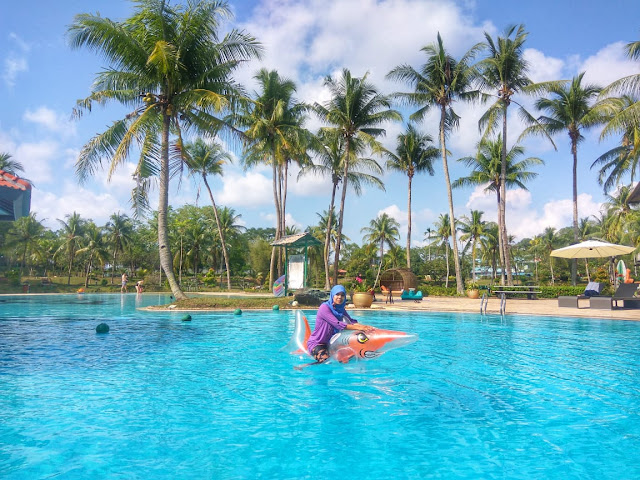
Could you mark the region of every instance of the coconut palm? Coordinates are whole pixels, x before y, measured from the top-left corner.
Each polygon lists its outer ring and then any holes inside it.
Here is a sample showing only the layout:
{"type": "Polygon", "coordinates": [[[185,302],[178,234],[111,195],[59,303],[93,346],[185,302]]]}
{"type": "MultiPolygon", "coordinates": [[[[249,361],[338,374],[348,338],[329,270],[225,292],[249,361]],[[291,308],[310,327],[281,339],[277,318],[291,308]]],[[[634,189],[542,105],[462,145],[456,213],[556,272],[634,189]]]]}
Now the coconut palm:
{"type": "Polygon", "coordinates": [[[84,287],[87,288],[89,283],[89,278],[94,266],[94,262],[98,262],[103,267],[110,257],[105,237],[101,229],[96,226],[93,222],[88,222],[84,230],[84,237],[83,242],[84,246],[76,251],[77,255],[87,254],[88,258],[85,270],[85,280],[84,287]]]}
{"type": "Polygon", "coordinates": [[[476,283],[476,248],[481,239],[484,234],[484,230],[486,222],[481,219],[484,212],[477,210],[471,210],[469,217],[463,216],[460,222],[460,229],[462,233],[460,239],[471,244],[472,256],[472,281],[476,283]]]}
{"type": "Polygon", "coordinates": [[[508,249],[506,222],[506,173],[507,164],[505,160],[507,155],[507,120],[508,108],[512,102],[512,96],[533,83],[527,76],[528,64],[524,59],[524,43],[528,34],[521,24],[516,30],[516,26],[511,26],[506,29],[503,37],[498,37],[496,42],[485,31],[485,46],[488,50],[489,56],[482,60],[479,65],[483,74],[480,81],[481,87],[485,90],[497,91],[497,100],[481,118],[479,122],[480,129],[485,131],[485,137],[493,132],[498,123],[502,119],[502,137],[504,141],[502,147],[502,153],[500,193],[500,203],[498,213],[498,221],[500,228],[500,255],[507,274],[507,284],[512,284],[511,264],[508,249]]]}
{"type": "Polygon", "coordinates": [[[361,232],[367,234],[363,237],[365,242],[373,244],[379,244],[379,257],[380,261],[376,278],[373,287],[377,284],[384,257],[384,245],[387,244],[390,248],[396,246],[396,241],[399,240],[399,223],[393,218],[384,213],[375,219],[371,220],[368,227],[362,227],[361,232]]]}
{"type": "Polygon", "coordinates": [[[0,153],[0,170],[4,170],[6,172],[17,176],[17,171],[24,172],[24,167],[20,162],[10,159],[13,157],[7,153],[0,153]]]}
{"type": "Polygon", "coordinates": [[[599,166],[598,181],[604,188],[606,194],[628,176],[632,184],[640,171],[640,122],[636,123],[623,120],[629,116],[629,112],[640,109],[640,96],[623,95],[619,98],[608,98],[599,102],[594,108],[600,111],[608,119],[601,135],[601,140],[615,133],[620,133],[621,137],[618,145],[604,153],[593,162],[591,168],[599,166]]]}
{"type": "Polygon", "coordinates": [[[616,194],[611,195],[609,194],[606,195],[607,200],[604,204],[607,214],[611,219],[609,226],[616,234],[618,241],[624,243],[631,242],[635,243],[636,238],[630,238],[631,231],[629,229],[632,223],[631,219],[637,216],[637,210],[633,210],[628,201],[633,189],[630,185],[619,187],[616,194]]]}
{"type": "Polygon", "coordinates": [[[497,277],[499,249],[499,226],[493,222],[488,222],[484,227],[484,234],[480,241],[480,249],[482,262],[491,265],[492,273],[492,280],[494,283],[497,277]]]}
{"type": "Polygon", "coordinates": [[[338,227],[335,253],[333,282],[337,284],[345,204],[350,170],[355,158],[362,156],[363,149],[367,146],[373,153],[379,153],[384,149],[376,138],[385,135],[385,130],[380,126],[389,121],[401,121],[402,117],[399,112],[390,108],[391,104],[388,97],[379,93],[375,87],[368,82],[368,73],[361,78],[353,77],[348,69],[343,69],[342,75],[338,80],[328,76],[324,81],[331,93],[331,99],[323,105],[315,103],[314,110],[321,120],[328,124],[343,137],[344,141],[341,202],[338,217],[338,227]]]}
{"type": "Polygon", "coordinates": [[[105,226],[107,242],[110,246],[112,253],[111,284],[114,285],[114,274],[117,267],[118,257],[119,254],[124,252],[128,245],[130,244],[133,232],[133,226],[129,217],[125,214],[118,212],[111,215],[109,221],[105,226]]]}
{"type": "Polygon", "coordinates": [[[57,219],[62,227],[61,236],[63,240],[55,254],[66,253],[68,260],[68,285],[70,285],[70,279],[74,260],[78,249],[81,248],[83,239],[85,222],[75,210],[72,214],[65,215],[66,220],[57,219]]]}
{"type": "Polygon", "coordinates": [[[553,257],[550,255],[553,250],[556,249],[559,241],[559,239],[556,233],[556,229],[552,227],[547,227],[544,231],[540,236],[542,249],[545,251],[547,256],[548,256],[550,269],[551,279],[551,285],[555,285],[555,280],[553,266],[553,257]]]}
{"type": "MultiPolygon", "coordinates": [[[[479,92],[472,87],[477,75],[477,69],[471,63],[481,46],[480,44],[474,46],[458,60],[454,59],[446,50],[441,37],[438,32],[437,43],[425,46],[421,49],[427,56],[426,63],[418,70],[408,65],[401,65],[392,70],[387,77],[402,81],[413,87],[414,91],[409,93],[397,93],[393,95],[402,101],[419,108],[410,118],[414,120],[422,120],[430,108],[435,107],[440,110],[439,133],[440,147],[448,199],[451,234],[454,246],[456,244],[455,219],[453,202],[447,157],[446,138],[449,133],[459,125],[459,118],[453,109],[453,105],[457,100],[470,101],[479,98],[479,92]]],[[[458,293],[462,294],[464,290],[462,279],[458,252],[456,247],[453,252],[456,277],[456,284],[458,293]]]]}
{"type": "MultiPolygon", "coordinates": [[[[337,227],[335,217],[335,196],[338,186],[341,182],[344,171],[343,163],[345,142],[344,138],[337,129],[321,129],[318,135],[318,141],[315,145],[315,151],[318,162],[304,166],[299,172],[298,179],[311,174],[331,177],[332,189],[327,219],[324,225],[332,225],[332,230],[325,229],[324,263],[325,269],[325,289],[330,289],[329,257],[331,246],[331,238],[335,242],[337,233],[335,227],[337,227]]],[[[350,162],[347,183],[357,196],[361,195],[363,185],[374,186],[384,191],[384,185],[377,175],[382,175],[383,169],[373,158],[356,157],[350,162]]]]}
{"type": "MultiPolygon", "coordinates": [[[[578,145],[584,138],[583,131],[603,122],[603,117],[598,110],[593,108],[593,103],[602,88],[590,84],[582,85],[584,71],[572,79],[570,85],[556,85],[549,88],[550,98],[541,98],[536,101],[535,105],[538,110],[545,112],[543,116],[538,117],[537,123],[525,130],[524,134],[541,132],[550,135],[566,132],[570,140],[570,147],[573,163],[572,175],[573,179],[573,223],[574,243],[578,242],[579,238],[577,190],[578,158],[578,145]]],[[[571,270],[572,284],[576,286],[577,274],[577,261],[575,258],[571,263],[571,270]]]]}
{"type": "MultiPolygon", "coordinates": [[[[445,250],[446,268],[446,272],[445,287],[448,288],[448,284],[450,273],[449,252],[451,234],[452,230],[449,214],[440,214],[438,220],[434,223],[436,240],[445,250]]],[[[457,250],[456,245],[454,242],[454,250],[457,250]]]]}
{"type": "Polygon", "coordinates": [[[158,243],[160,262],[176,300],[186,298],[174,276],[167,221],[169,180],[171,174],[169,150],[173,144],[178,152],[182,143],[182,132],[187,129],[209,135],[232,130],[218,117],[237,99],[239,90],[230,75],[242,62],[260,55],[261,48],[250,35],[232,30],[220,41],[221,20],[231,16],[231,10],[225,1],[209,1],[191,2],[186,6],[172,6],[164,0],[137,0],[133,17],[120,23],[97,15],[81,14],[76,16],[68,31],[71,47],[87,47],[104,56],[112,65],[97,76],[90,96],[78,102],[75,113],[78,117],[94,105],[115,101],[133,110],[102,133],[95,136],[83,148],[75,165],[79,180],[85,181],[100,167],[103,160],[110,160],[108,179],[124,163],[134,142],[140,146],[140,154],[135,174],[138,183],[133,196],[136,206],[144,197],[152,177],[159,176],[158,243]]]}
{"type": "Polygon", "coordinates": [[[207,175],[223,175],[222,165],[226,162],[232,162],[232,156],[227,152],[217,143],[206,144],[202,139],[198,139],[186,147],[188,157],[187,164],[192,173],[200,175],[209,195],[212,205],[226,268],[228,286],[229,290],[231,285],[230,274],[230,268],[228,254],[215,200],[211,189],[207,179],[207,175]]]}
{"type": "MultiPolygon", "coordinates": [[[[453,187],[486,185],[485,191],[494,191],[496,195],[498,212],[502,201],[502,192],[507,190],[502,188],[502,160],[503,144],[502,139],[499,135],[496,140],[484,139],[478,144],[478,151],[475,157],[466,157],[458,159],[473,170],[469,176],[459,178],[453,183],[453,187]]],[[[511,187],[516,186],[526,190],[525,183],[535,178],[538,174],[527,170],[530,166],[544,164],[543,160],[536,157],[530,157],[518,160],[524,153],[524,147],[515,144],[508,152],[506,156],[506,162],[505,175],[507,186],[511,187]]],[[[504,285],[506,265],[501,255],[500,262],[502,269],[502,282],[504,285]]]]}
{"type": "Polygon", "coordinates": [[[11,227],[7,232],[7,240],[5,246],[8,248],[16,247],[20,249],[22,258],[20,272],[21,277],[26,266],[26,260],[39,250],[39,243],[42,238],[46,228],[38,221],[34,212],[32,212],[27,216],[21,217],[11,223],[11,227]]]}
{"type": "MultiPolygon", "coordinates": [[[[254,76],[260,88],[255,95],[255,102],[249,104],[249,110],[238,117],[238,123],[246,128],[245,134],[248,138],[244,153],[244,163],[246,167],[262,164],[270,164],[272,169],[272,181],[274,200],[276,211],[276,241],[284,234],[285,228],[288,163],[293,160],[303,164],[308,163],[307,148],[311,141],[309,132],[304,127],[306,106],[295,101],[293,96],[296,90],[295,82],[279,76],[277,71],[262,69],[254,76]]],[[[270,270],[271,278],[274,278],[276,255],[279,250],[273,247],[270,270]]]]}
{"type": "Polygon", "coordinates": [[[433,163],[439,155],[439,150],[435,147],[431,146],[433,139],[430,135],[419,133],[413,125],[409,124],[405,132],[398,135],[397,140],[396,152],[386,151],[383,153],[388,159],[386,165],[388,169],[398,171],[408,176],[408,218],[406,251],[407,267],[411,269],[411,262],[410,258],[412,222],[411,213],[412,187],[412,182],[413,178],[416,173],[426,172],[433,177],[434,173],[433,163]]]}

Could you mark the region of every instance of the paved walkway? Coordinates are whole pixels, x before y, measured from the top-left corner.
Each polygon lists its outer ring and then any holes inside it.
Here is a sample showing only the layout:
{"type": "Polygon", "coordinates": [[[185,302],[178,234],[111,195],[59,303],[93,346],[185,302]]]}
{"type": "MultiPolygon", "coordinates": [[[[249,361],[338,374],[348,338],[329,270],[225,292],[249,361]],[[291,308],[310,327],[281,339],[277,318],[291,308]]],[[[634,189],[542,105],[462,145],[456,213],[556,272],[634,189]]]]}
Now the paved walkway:
{"type": "MultiPolygon", "coordinates": [[[[640,320],[640,309],[626,309],[604,310],[588,308],[588,300],[580,300],[580,309],[572,308],[559,308],[557,299],[539,299],[535,300],[517,299],[507,299],[505,314],[540,315],[571,317],[640,320]]],[[[379,300],[372,305],[372,309],[403,310],[420,310],[450,312],[465,312],[480,313],[481,299],[471,299],[464,297],[436,297],[428,296],[418,303],[408,300],[395,300],[393,304],[387,304],[379,300]]],[[[500,298],[493,297],[488,300],[487,313],[498,314],[500,310],[500,298]]]]}

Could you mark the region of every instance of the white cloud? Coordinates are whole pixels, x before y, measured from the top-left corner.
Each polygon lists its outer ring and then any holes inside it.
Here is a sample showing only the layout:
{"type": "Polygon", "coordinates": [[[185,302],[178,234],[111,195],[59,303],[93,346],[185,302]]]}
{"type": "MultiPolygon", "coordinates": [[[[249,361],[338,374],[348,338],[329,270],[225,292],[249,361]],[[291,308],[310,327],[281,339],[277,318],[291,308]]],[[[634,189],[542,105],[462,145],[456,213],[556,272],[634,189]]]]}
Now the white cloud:
{"type": "Polygon", "coordinates": [[[594,56],[588,57],[580,66],[578,71],[586,71],[584,79],[584,83],[591,83],[599,85],[603,87],[620,78],[637,73],[637,62],[629,60],[624,50],[625,42],[618,42],[609,45],[600,50],[594,56]]]}
{"type": "Polygon", "coordinates": [[[562,60],[546,56],[541,51],[534,49],[525,49],[523,53],[524,60],[529,63],[529,78],[535,83],[546,81],[558,80],[563,78],[563,70],[565,65],[562,60]]]}
{"type": "Polygon", "coordinates": [[[2,75],[2,77],[6,85],[10,88],[15,86],[17,78],[19,73],[28,71],[28,67],[27,60],[22,57],[11,56],[6,58],[4,62],[4,69],[2,75]]]}
{"type": "Polygon", "coordinates": [[[273,203],[273,191],[271,179],[255,172],[248,172],[242,176],[236,173],[227,174],[223,178],[223,187],[221,192],[215,194],[221,205],[236,207],[254,207],[271,204],[273,203]]]}
{"type": "Polygon", "coordinates": [[[49,131],[66,136],[73,136],[76,132],[76,124],[70,121],[68,115],[59,114],[44,106],[42,106],[34,110],[27,110],[23,116],[24,120],[34,123],[44,128],[49,131]]]}
{"type": "Polygon", "coordinates": [[[60,175],[65,173],[58,171],[54,173],[55,161],[60,155],[60,146],[57,142],[51,141],[42,141],[35,143],[24,143],[17,145],[13,156],[15,160],[21,162],[25,169],[24,176],[36,184],[36,188],[42,184],[60,183],[60,175]]]}
{"type": "MultiPolygon", "coordinates": [[[[507,226],[509,235],[514,235],[518,240],[523,238],[532,237],[541,233],[548,227],[559,229],[572,225],[573,220],[573,203],[571,199],[552,200],[544,204],[539,212],[534,206],[531,192],[523,189],[507,190],[507,226]]],[[[494,192],[484,192],[484,186],[478,186],[471,194],[467,203],[467,208],[484,211],[483,220],[497,222],[497,200],[494,192]]],[[[584,193],[578,196],[578,211],[581,217],[587,216],[583,212],[600,212],[601,204],[594,201],[592,195],[584,193]]]]}

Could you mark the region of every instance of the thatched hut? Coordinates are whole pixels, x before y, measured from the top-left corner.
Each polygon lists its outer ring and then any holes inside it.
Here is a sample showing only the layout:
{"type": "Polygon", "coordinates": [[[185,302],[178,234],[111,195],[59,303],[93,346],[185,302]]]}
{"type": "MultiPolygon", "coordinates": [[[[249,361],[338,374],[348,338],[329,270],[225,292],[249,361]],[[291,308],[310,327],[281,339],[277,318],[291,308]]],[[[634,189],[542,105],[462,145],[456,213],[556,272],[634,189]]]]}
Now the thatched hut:
{"type": "Polygon", "coordinates": [[[384,286],[388,289],[394,292],[398,292],[402,290],[414,289],[417,288],[418,278],[412,271],[406,268],[397,268],[384,271],[381,275],[379,284],[384,286]]]}

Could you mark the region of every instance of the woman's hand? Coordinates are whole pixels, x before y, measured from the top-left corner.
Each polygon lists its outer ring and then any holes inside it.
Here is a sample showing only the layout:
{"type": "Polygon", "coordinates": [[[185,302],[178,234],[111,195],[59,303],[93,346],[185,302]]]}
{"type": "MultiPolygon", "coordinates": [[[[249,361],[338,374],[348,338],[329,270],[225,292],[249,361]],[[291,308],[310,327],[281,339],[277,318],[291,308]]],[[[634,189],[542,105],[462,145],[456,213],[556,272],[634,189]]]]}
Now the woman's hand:
{"type": "Polygon", "coordinates": [[[351,330],[357,330],[361,331],[368,332],[375,330],[375,327],[370,326],[359,323],[355,323],[351,324],[348,324],[346,328],[346,329],[351,330]]]}

